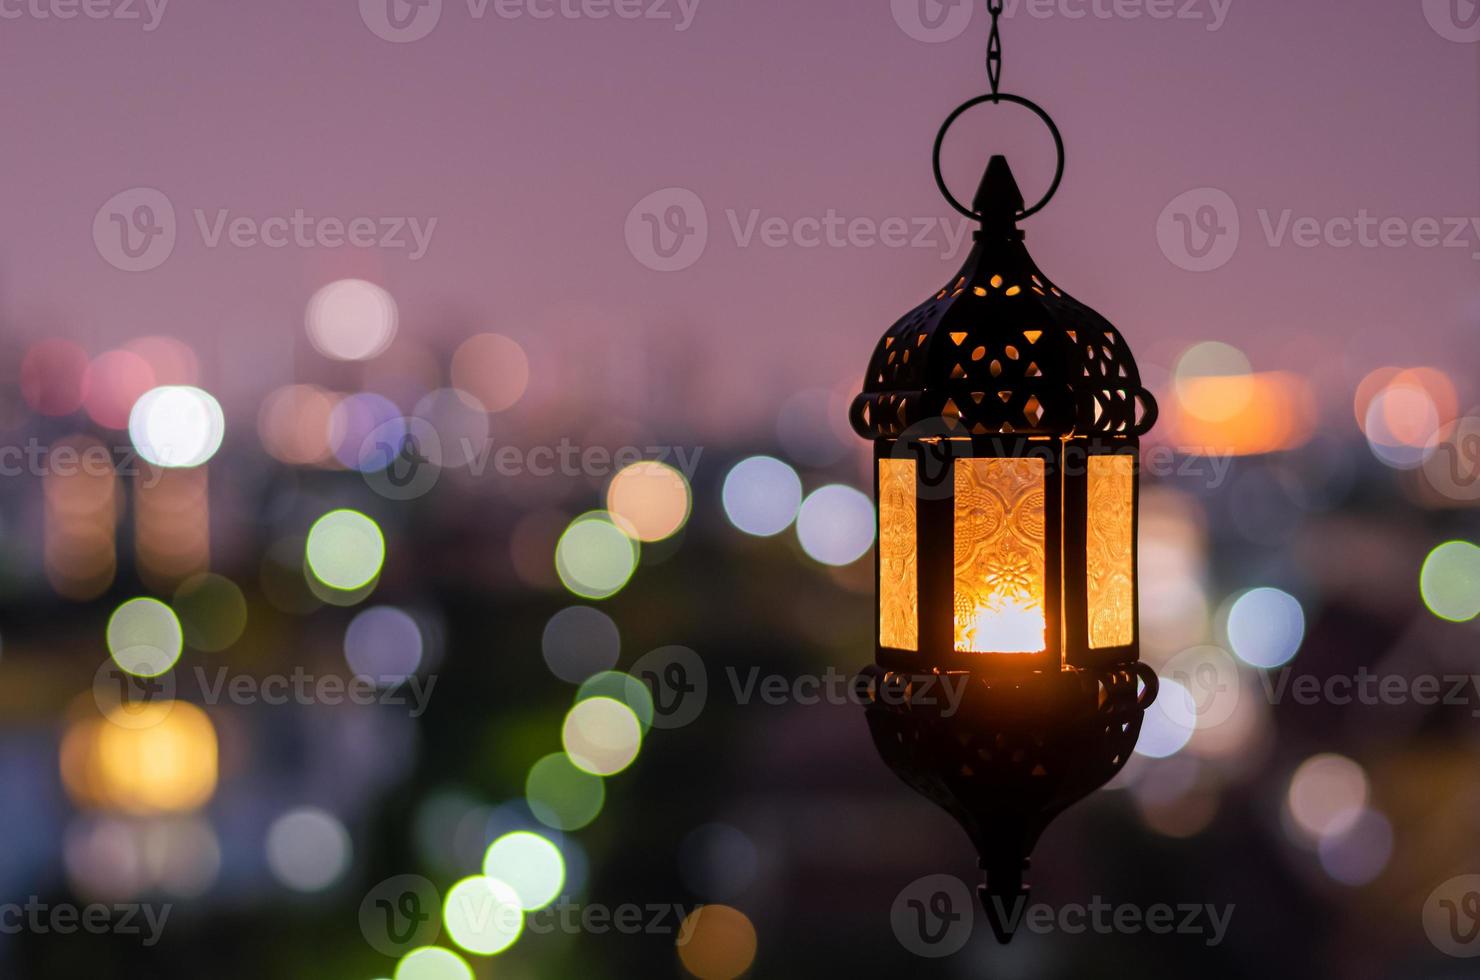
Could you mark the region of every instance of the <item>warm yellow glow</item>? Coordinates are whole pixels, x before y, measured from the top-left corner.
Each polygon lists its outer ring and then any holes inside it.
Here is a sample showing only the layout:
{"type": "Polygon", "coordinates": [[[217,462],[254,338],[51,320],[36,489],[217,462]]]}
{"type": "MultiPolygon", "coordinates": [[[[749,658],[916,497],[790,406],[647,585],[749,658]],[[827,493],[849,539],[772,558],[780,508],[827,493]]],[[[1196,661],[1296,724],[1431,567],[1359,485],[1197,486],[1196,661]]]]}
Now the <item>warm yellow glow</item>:
{"type": "Polygon", "coordinates": [[[202,709],[186,702],[160,701],[129,708],[117,708],[106,717],[81,719],[73,723],[63,738],[60,755],[61,775],[70,795],[78,804],[140,815],[185,812],[202,807],[213,796],[218,780],[218,746],[214,727],[202,709]]]}
{"type": "Polygon", "coordinates": [[[1010,596],[996,596],[989,605],[978,606],[973,623],[962,634],[965,649],[972,652],[1035,653],[1044,649],[1046,622],[1044,610],[1024,594],[1010,596]]]}
{"type": "Polygon", "coordinates": [[[1171,406],[1171,441],[1180,451],[1208,455],[1255,455],[1294,449],[1307,443],[1314,433],[1316,418],[1315,397],[1307,379],[1289,372],[1265,372],[1239,376],[1213,376],[1190,378],[1179,383],[1176,400],[1171,406]]]}
{"type": "Polygon", "coordinates": [[[912,459],[880,459],[879,464],[879,642],[882,647],[912,651],[918,650],[917,556],[916,525],[916,462],[912,459]]]}
{"type": "Polygon", "coordinates": [[[1135,459],[1129,455],[1091,456],[1087,472],[1088,528],[1086,561],[1089,640],[1092,649],[1128,646],[1134,641],[1135,621],[1133,544],[1135,459]]]}
{"type": "Polygon", "coordinates": [[[1046,648],[1046,568],[1044,463],[1043,459],[961,459],[955,469],[955,644],[963,652],[1006,653],[1037,653],[1046,648]]]}

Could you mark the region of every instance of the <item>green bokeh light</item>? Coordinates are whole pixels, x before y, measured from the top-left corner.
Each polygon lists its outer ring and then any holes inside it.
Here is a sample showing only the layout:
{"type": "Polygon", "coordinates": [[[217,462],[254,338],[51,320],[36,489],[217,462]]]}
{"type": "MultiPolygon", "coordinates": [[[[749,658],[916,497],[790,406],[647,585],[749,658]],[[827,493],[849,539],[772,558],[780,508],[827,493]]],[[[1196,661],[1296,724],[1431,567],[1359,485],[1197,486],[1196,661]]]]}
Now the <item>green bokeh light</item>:
{"type": "Polygon", "coordinates": [[[636,715],[644,735],[650,729],[654,716],[654,705],[651,692],[647,684],[628,674],[617,671],[610,671],[597,674],[583,682],[579,688],[575,699],[576,703],[590,698],[601,697],[610,698],[626,705],[636,715]]]}
{"type": "Polygon", "coordinates": [[[589,599],[605,599],[617,594],[627,584],[635,570],[639,554],[639,545],[615,524],[605,512],[595,511],[581,516],[572,521],[560,538],[556,548],[555,561],[557,572],[563,584],[574,594],[589,599]]]}
{"type": "Polygon", "coordinates": [[[157,677],[169,671],[178,660],[183,648],[183,634],[179,620],[169,606],[153,598],[135,598],[122,603],[111,616],[106,628],[107,645],[112,657],[121,669],[136,676],[157,677]]]}
{"type": "Polygon", "coordinates": [[[503,952],[517,941],[524,927],[523,911],[519,894],[506,882],[484,876],[473,876],[459,882],[449,889],[444,903],[443,918],[448,937],[461,948],[477,955],[490,956],[503,952]]]}
{"type": "Polygon", "coordinates": [[[357,511],[342,509],[325,514],[310,529],[306,545],[306,556],[309,569],[322,584],[343,591],[353,591],[361,589],[373,582],[380,573],[386,554],[385,541],[380,529],[372,519],[357,511]]]}
{"type": "Polygon", "coordinates": [[[547,826],[564,831],[578,830],[594,820],[604,805],[605,791],[602,779],[579,768],[562,752],[549,755],[540,760],[531,768],[526,781],[527,802],[535,817],[547,826]]]}
{"type": "Polygon", "coordinates": [[[246,626],[248,610],[242,591],[229,578],[205,572],[186,579],[177,590],[173,599],[173,607],[178,614],[185,641],[194,649],[206,652],[220,652],[232,646],[241,636],[246,626]]]}
{"type": "Polygon", "coordinates": [[[534,911],[545,907],[558,897],[565,882],[566,871],[564,859],[558,847],[547,838],[533,832],[520,831],[502,835],[486,851],[483,867],[484,875],[506,883],[518,894],[521,904],[526,911],[534,911]]]}
{"type": "Polygon", "coordinates": [[[474,972],[461,957],[449,950],[436,947],[420,947],[409,952],[399,961],[394,974],[394,980],[474,980],[474,972]]]}
{"type": "Polygon", "coordinates": [[[1449,541],[1433,549],[1423,564],[1420,576],[1420,589],[1423,600],[1430,611],[1439,618],[1454,622],[1468,622],[1480,614],[1480,547],[1466,541],[1449,541]]]}

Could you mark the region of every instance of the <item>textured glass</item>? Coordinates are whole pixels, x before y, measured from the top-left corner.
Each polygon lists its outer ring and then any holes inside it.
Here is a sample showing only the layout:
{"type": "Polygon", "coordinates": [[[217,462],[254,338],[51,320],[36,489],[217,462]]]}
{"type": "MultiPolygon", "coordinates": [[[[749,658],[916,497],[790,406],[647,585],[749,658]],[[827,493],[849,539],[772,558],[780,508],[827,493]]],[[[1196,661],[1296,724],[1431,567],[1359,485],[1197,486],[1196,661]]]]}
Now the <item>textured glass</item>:
{"type": "Polygon", "coordinates": [[[955,472],[955,577],[954,630],[957,650],[969,652],[1008,653],[1034,653],[1044,651],[1046,644],[1044,463],[1043,459],[958,459],[955,472]]]}
{"type": "Polygon", "coordinates": [[[1090,647],[1095,649],[1128,646],[1134,641],[1135,614],[1133,549],[1134,459],[1129,455],[1091,456],[1088,467],[1088,493],[1087,584],[1090,647]]]}
{"type": "Polygon", "coordinates": [[[918,649],[917,560],[916,513],[916,462],[912,459],[884,459],[879,461],[879,556],[880,566],[878,590],[880,607],[879,642],[882,647],[913,651],[918,649]]]}

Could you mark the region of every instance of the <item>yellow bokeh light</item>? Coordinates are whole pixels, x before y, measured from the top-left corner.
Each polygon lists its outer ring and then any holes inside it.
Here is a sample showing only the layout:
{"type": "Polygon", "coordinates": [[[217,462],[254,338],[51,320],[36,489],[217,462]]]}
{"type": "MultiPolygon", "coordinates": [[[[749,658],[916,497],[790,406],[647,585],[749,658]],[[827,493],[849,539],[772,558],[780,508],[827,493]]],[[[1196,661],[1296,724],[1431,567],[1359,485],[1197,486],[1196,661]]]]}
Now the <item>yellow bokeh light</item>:
{"type": "Polygon", "coordinates": [[[111,655],[122,670],[139,677],[157,677],[171,669],[181,654],[183,643],[182,627],[176,615],[167,604],[151,598],[137,598],[126,601],[118,607],[110,618],[106,630],[106,642],[111,655]]]}
{"type": "Polygon", "coordinates": [[[218,781],[218,747],[215,729],[204,711],[189,702],[161,701],[115,709],[106,717],[81,719],[71,724],[63,738],[60,754],[61,776],[70,796],[80,805],[138,815],[150,815],[193,811],[210,801],[218,781]],[[127,717],[115,720],[112,715],[127,710],[127,717]]]}
{"type": "Polygon", "coordinates": [[[612,776],[626,769],[637,757],[642,742],[642,726],[635,712],[624,703],[609,697],[593,697],[578,702],[568,713],[562,729],[563,745],[571,761],[582,770],[599,776],[612,776]]]}

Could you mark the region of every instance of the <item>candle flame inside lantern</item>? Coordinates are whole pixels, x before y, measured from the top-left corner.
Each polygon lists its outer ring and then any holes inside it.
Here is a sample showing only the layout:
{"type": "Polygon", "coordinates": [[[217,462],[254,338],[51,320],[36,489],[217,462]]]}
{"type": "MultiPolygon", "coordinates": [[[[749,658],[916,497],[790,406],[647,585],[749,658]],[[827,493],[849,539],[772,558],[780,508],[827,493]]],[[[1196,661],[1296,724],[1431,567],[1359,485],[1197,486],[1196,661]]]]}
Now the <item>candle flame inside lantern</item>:
{"type": "Polygon", "coordinates": [[[1013,653],[1039,653],[1046,647],[1046,617],[1043,609],[1026,593],[1010,595],[993,595],[983,604],[977,606],[971,623],[963,629],[957,639],[958,648],[968,652],[1013,653]]]}

